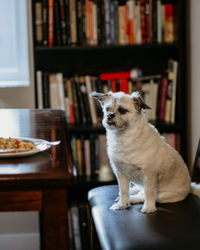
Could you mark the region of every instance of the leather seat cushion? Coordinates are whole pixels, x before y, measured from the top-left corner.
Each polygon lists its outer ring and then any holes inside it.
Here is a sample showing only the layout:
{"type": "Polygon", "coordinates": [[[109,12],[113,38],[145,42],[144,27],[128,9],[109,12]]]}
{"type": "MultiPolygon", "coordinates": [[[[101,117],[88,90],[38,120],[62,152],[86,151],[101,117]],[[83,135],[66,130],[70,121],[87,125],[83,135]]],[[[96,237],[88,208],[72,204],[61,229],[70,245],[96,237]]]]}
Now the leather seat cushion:
{"type": "Polygon", "coordinates": [[[157,204],[157,211],[153,214],[142,214],[140,211],[142,204],[132,205],[129,209],[125,210],[113,211],[109,209],[118,195],[118,185],[112,185],[95,188],[89,191],[88,198],[92,210],[92,214],[102,249],[110,250],[134,250],[149,249],[158,250],[167,249],[165,250],[174,249],[185,249],[189,250],[194,249],[200,249],[200,199],[192,195],[190,195],[183,201],[175,203],[161,204],[157,204]]]}

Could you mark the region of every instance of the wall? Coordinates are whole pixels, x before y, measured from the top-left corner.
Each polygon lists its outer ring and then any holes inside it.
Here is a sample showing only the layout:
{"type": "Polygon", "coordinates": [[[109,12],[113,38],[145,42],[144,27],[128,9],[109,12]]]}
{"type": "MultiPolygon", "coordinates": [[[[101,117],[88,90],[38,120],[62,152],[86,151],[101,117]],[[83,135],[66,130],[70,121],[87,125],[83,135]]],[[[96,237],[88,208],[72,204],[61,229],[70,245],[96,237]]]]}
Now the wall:
{"type": "Polygon", "coordinates": [[[189,22],[189,45],[188,64],[189,76],[188,83],[190,87],[189,90],[189,98],[190,102],[189,107],[189,112],[188,116],[189,120],[189,131],[188,136],[189,141],[190,161],[192,165],[192,161],[193,162],[197,147],[200,134],[200,26],[199,28],[200,18],[199,14],[200,12],[200,0],[191,0],[189,8],[190,15],[189,22]]]}

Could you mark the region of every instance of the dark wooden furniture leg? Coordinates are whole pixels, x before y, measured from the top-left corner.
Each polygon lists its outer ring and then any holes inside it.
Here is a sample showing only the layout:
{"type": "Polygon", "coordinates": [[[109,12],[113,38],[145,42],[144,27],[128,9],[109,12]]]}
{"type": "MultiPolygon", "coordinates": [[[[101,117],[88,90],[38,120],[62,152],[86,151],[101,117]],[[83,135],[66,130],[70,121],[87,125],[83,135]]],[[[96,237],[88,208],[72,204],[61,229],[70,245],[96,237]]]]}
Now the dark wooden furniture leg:
{"type": "Polygon", "coordinates": [[[68,226],[67,219],[68,221],[67,214],[67,190],[65,189],[45,189],[43,192],[43,204],[40,221],[42,223],[41,230],[41,249],[55,250],[63,250],[68,249],[68,226]]]}

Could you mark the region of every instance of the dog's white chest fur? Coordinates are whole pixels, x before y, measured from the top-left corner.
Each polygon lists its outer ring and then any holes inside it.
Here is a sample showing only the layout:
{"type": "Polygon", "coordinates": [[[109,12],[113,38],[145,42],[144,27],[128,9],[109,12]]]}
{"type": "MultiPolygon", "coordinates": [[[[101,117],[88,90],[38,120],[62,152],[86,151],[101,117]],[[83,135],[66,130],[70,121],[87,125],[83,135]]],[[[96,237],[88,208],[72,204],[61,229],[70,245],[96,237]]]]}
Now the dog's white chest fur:
{"type": "Polygon", "coordinates": [[[137,158],[137,150],[134,151],[134,145],[132,141],[127,139],[123,137],[116,137],[115,133],[108,131],[107,132],[107,143],[108,145],[107,150],[110,161],[112,167],[114,172],[117,170],[125,175],[127,179],[137,184],[143,184],[143,171],[142,162],[138,156],[137,158]]]}

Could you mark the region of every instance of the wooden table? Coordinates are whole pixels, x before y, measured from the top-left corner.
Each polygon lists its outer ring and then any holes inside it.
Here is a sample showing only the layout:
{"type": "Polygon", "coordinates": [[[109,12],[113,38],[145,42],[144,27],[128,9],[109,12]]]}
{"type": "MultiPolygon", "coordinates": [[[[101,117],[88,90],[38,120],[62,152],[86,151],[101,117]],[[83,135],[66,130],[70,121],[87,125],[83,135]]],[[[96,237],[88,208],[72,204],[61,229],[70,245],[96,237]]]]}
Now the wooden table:
{"type": "Polygon", "coordinates": [[[0,109],[0,136],[5,137],[27,137],[43,139],[51,141],[62,140],[59,146],[53,146],[48,150],[35,155],[17,158],[0,159],[0,211],[36,211],[40,212],[41,242],[41,248],[51,250],[68,249],[68,230],[67,211],[68,207],[67,200],[67,187],[71,185],[73,181],[73,167],[71,155],[71,149],[69,145],[69,139],[67,133],[67,127],[64,112],[57,110],[52,110],[48,109],[42,110],[16,109],[0,109]]]}

